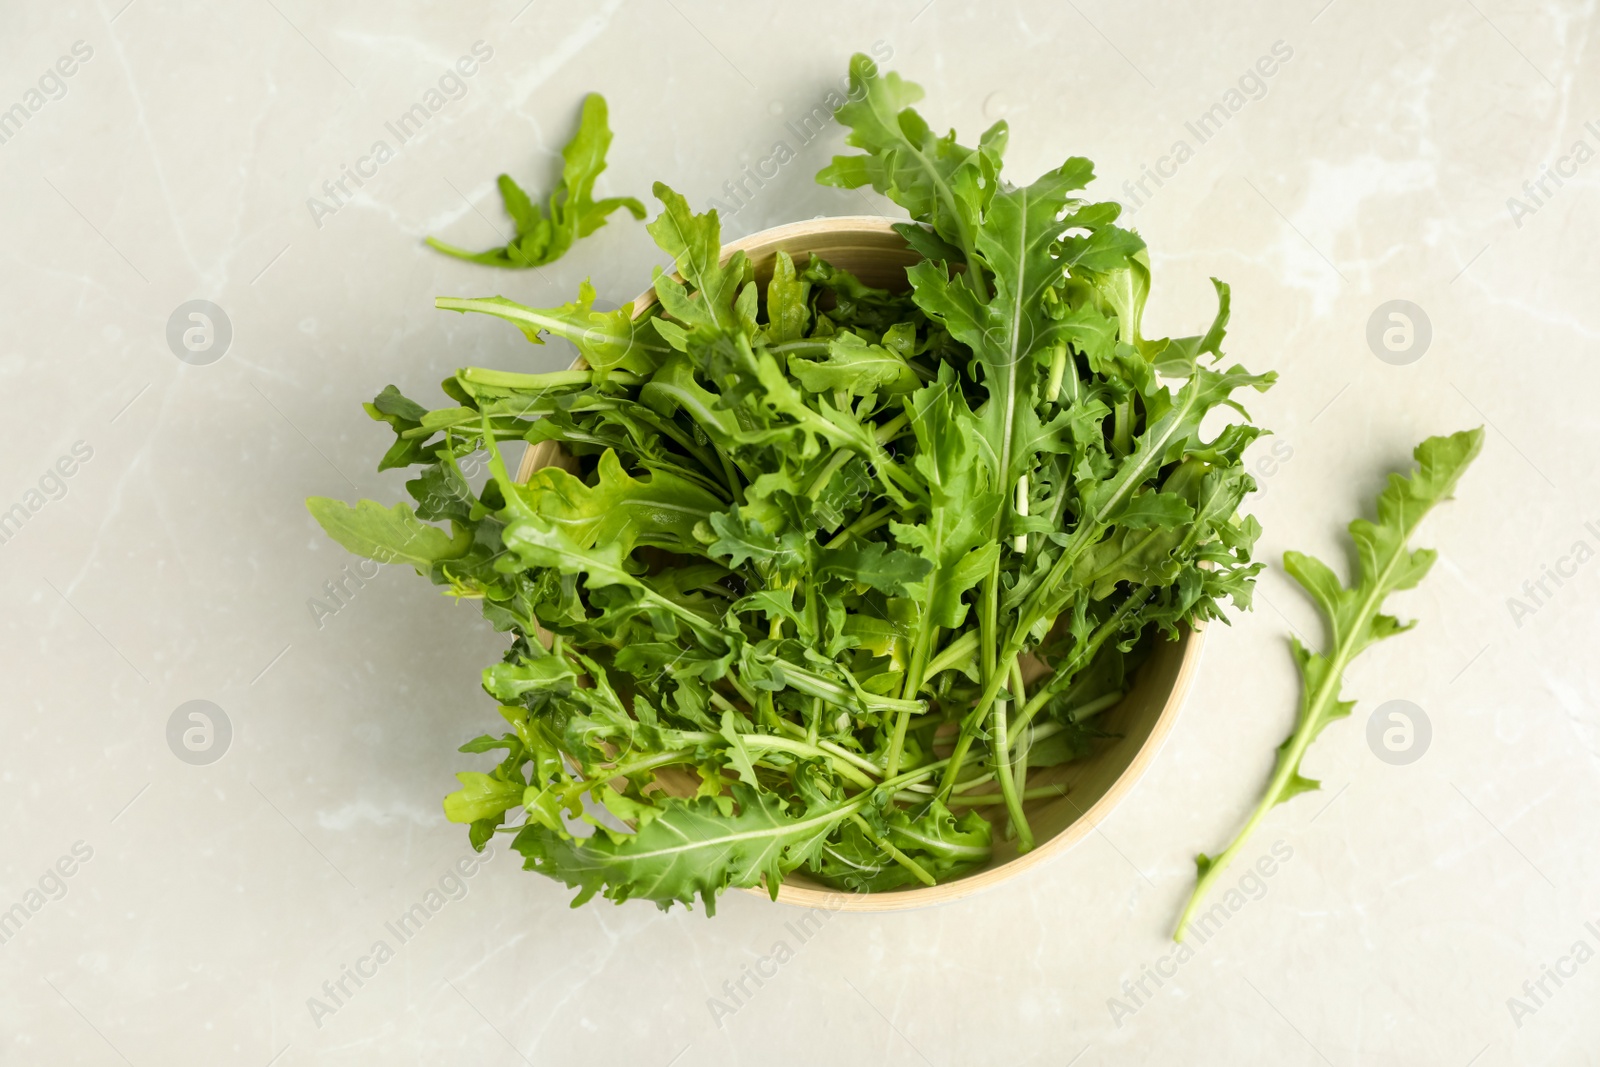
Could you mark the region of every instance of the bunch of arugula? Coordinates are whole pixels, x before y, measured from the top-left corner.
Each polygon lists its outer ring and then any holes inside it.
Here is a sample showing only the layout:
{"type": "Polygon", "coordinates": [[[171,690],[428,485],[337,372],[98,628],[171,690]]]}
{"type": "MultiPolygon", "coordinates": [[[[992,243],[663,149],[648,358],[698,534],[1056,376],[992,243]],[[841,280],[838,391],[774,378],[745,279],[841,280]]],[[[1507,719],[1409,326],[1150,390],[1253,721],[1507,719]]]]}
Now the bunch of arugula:
{"type": "Polygon", "coordinates": [[[652,307],[596,311],[591,286],[562,308],[530,309],[503,298],[439,299],[439,307],[506,318],[535,343],[554,335],[575,344],[585,367],[540,375],[465,368],[442,384],[455,406],[429,411],[388,387],[367,409],[398,435],[380,467],[416,466],[416,508],[312,499],[311,511],[335,539],[357,553],[410,563],[454,596],[475,598],[512,645],[483,678],[511,730],[468,743],[463,751],[504,753],[488,772],[464,772],[444,808],[478,847],[503,830],[529,866],[592,896],[706,903],[727,887],[777,886],[788,872],[858,892],[948,880],[988,861],[997,825],[1025,851],[1033,838],[1023,807],[1029,770],[1083,757],[1102,741],[1092,716],[1117,702],[1151,643],[1250,600],[1256,523],[1236,510],[1253,485],[1240,454],[1262,431],[1237,420],[1204,437],[1201,426],[1244,387],[1265,389],[1274,377],[1220,365],[1229,291],[1204,335],[1148,340],[1139,325],[1151,278],[1140,237],[1116,225],[1118,205],[1081,199],[1092,164],[1076,157],[1022,187],[1000,177],[1005,124],[988,129],[974,149],[932,133],[913,105],[921,90],[855,56],[850,101],[837,112],[859,154],[837,157],[818,181],[881,191],[912,216],[899,230],[919,256],[903,293],[876,288],[816,258],[799,265],[781,252],[763,284],[742,251],[723,259],[716,213],[693,214],[679,194],[657,184],[664,210],[648,228],[677,271],[656,270],[652,307]],[[577,462],[514,481],[501,451],[507,442],[556,442],[577,462]],[[486,449],[491,477],[475,492],[461,460],[486,449]]]}

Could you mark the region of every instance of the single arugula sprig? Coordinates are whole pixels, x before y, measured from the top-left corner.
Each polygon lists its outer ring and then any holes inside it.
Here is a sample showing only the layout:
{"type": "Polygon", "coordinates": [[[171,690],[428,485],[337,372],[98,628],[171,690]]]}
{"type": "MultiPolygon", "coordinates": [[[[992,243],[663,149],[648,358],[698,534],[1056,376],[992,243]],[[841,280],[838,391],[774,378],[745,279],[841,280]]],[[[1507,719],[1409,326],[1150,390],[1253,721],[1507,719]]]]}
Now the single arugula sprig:
{"type": "Polygon", "coordinates": [[[1426,439],[1413,452],[1419,468],[1408,478],[1392,472],[1377,502],[1377,524],[1360,517],[1348,526],[1358,561],[1356,583],[1347,589],[1330,568],[1314,557],[1290,550],[1284,554],[1284,567],[1315,602],[1328,625],[1329,649],[1326,655],[1312,652],[1291,635],[1292,654],[1302,679],[1302,693],[1294,730],[1278,749],[1274,773],[1259,804],[1231,844],[1216,856],[1197,855],[1198,881],[1173,935],[1180,942],[1209,889],[1272,808],[1302,793],[1320,789],[1320,783],[1299,773],[1306,750],[1327,725],[1350,714],[1356,702],[1341,699],[1344,671],[1357,655],[1378,641],[1413,628],[1414,624],[1380,613],[1388,594],[1416,587],[1427,574],[1438,554],[1431,549],[1408,550],[1408,539],[1432,507],[1451,496],[1462,474],[1481,449],[1484,431],[1480,428],[1426,439]]]}
{"type": "Polygon", "coordinates": [[[425,242],[440,252],[471,262],[505,268],[532,268],[553,262],[565,254],[575,242],[599,229],[613,212],[624,207],[637,219],[643,219],[647,211],[637,199],[626,196],[593,200],[593,185],[606,166],[606,155],[613,136],[607,124],[607,108],[604,98],[598,92],[585,98],[577,132],[563,150],[564,166],[560,184],[550,197],[548,212],[532,201],[507,173],[498,176],[498,185],[506,211],[516,226],[517,236],[505,246],[477,253],[453,246],[430,236],[425,242]]]}
{"type": "Polygon", "coordinates": [[[469,741],[463,751],[503,753],[490,769],[464,772],[444,808],[478,846],[506,831],[527,865],[592,896],[687,903],[763,883],[772,893],[792,871],[843,889],[879,891],[954,879],[988,860],[997,831],[1032,845],[1025,801],[1061,794],[1028,774],[1085,757],[1112,739],[1093,718],[1118,702],[1153,643],[1250,600],[1256,523],[1237,510],[1252,485],[1241,454],[1262,430],[1242,421],[1202,436],[1240,388],[1265,388],[1273,379],[1221,364],[1230,292],[1218,282],[1219,313],[1202,336],[1146,340],[1139,327],[1150,279],[1141,239],[1116,225],[1119,208],[1080,197],[1093,167],[1075,158],[1020,188],[1002,177],[1003,123],[972,149],[933,134],[910,106],[921,90],[856,56],[844,120],[865,156],[837,159],[822,180],[879,187],[912,215],[901,231],[922,259],[906,272],[906,291],[878,289],[826,262],[777,253],[768,279],[740,251],[724,255],[717,213],[694,214],[681,194],[657,184],[663,211],[647,228],[674,267],[655,273],[653,306],[599,311],[588,283],[563,307],[528,308],[501,297],[439,299],[439,307],[504,318],[536,344],[553,335],[573,342],[584,365],[542,374],[465,367],[442,384],[452,405],[431,411],[390,387],[367,410],[396,434],[379,468],[415,467],[412,508],[312,500],[312,513],[342,545],[372,557],[407,562],[455,597],[476,599],[510,646],[482,678],[510,731],[469,741]],[[556,441],[569,459],[516,483],[502,448],[556,441]],[[474,489],[468,456],[488,456],[489,480],[474,489]]]}

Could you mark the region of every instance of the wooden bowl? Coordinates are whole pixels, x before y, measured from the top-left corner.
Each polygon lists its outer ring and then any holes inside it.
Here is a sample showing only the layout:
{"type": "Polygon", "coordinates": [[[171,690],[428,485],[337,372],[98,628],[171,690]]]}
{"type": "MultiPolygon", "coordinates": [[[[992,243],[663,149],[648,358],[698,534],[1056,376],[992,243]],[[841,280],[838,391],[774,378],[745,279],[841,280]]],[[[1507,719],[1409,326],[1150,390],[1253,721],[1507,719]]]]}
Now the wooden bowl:
{"type": "MultiPolygon", "coordinates": [[[[950,902],[1014,877],[1062,853],[1091,833],[1129,793],[1154,759],[1191,688],[1202,655],[1203,628],[1185,629],[1177,641],[1157,640],[1151,654],[1138,671],[1132,689],[1119,704],[1097,716],[1097,724],[1120,737],[1087,759],[1029,773],[1028,786],[1062,785],[1068,790],[1062,797],[1029,800],[1023,804],[1035,834],[1035,848],[1019,856],[1013,842],[996,839],[990,864],[961,878],[934,886],[917,886],[877,893],[852,894],[827,887],[795,871],[779,886],[778,901],[803,907],[862,912],[901,910],[950,902]]],[[[758,283],[769,279],[777,250],[783,250],[802,266],[812,253],[860,277],[867,285],[894,290],[906,288],[905,268],[918,260],[886,217],[848,216],[798,222],[763,231],[724,246],[724,259],[742,249],[753,263],[758,283]]],[[[523,482],[540,467],[559,465],[575,471],[577,464],[552,441],[528,447],[516,477],[523,482]]],[[[635,314],[641,314],[656,302],[653,287],[634,300],[635,314]]],[[[764,887],[745,890],[767,896],[764,887]]],[[[574,370],[585,366],[581,358],[573,363],[574,370]]]]}

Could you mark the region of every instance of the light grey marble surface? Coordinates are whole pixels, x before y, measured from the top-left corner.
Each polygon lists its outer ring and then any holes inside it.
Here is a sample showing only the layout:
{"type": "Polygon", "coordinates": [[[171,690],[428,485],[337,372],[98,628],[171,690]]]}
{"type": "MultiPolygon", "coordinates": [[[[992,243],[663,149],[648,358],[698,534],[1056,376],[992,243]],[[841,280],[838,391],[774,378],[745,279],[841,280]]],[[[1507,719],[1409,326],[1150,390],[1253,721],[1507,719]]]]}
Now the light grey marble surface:
{"type": "Polygon", "coordinates": [[[1593,0],[1130,2],[742,5],[683,0],[411,5],[103,0],[103,4],[6,5],[0,108],[22,105],[0,144],[0,400],[9,431],[0,464],[0,506],[27,512],[0,549],[5,698],[0,705],[0,909],[22,904],[27,919],[0,947],[0,1062],[22,1064],[922,1064],[1573,1064],[1597,1062],[1600,902],[1597,670],[1596,265],[1600,123],[1593,0]],[[797,156],[726,219],[729,233],[889,205],[810,182],[841,140],[836,126],[802,146],[789,125],[824,101],[851,51],[875,44],[928,92],[925,113],[970,135],[1003,116],[1019,177],[1078,153],[1098,161],[1100,195],[1128,199],[1154,262],[1153,333],[1186,333],[1210,320],[1211,274],[1233,284],[1232,356],[1283,378],[1253,409],[1279,435],[1258,445],[1265,558],[1292,547],[1342,559],[1341,530],[1424,435],[1487,424],[1488,445],[1456,500],[1424,528],[1441,561],[1425,586],[1395,602],[1420,627],[1373,650],[1349,676],[1356,715],[1328,730],[1306,764],[1327,788],[1276,810],[1257,840],[1290,855],[1214,937],[1178,963],[1168,937],[1200,851],[1223,844],[1256,798],[1298,696],[1286,635],[1321,636],[1313,611],[1277,568],[1263,576],[1257,610],[1213,634],[1197,689],[1147,778],[1088,841],[1036,873],[958,904],[911,914],[833,917],[801,944],[789,910],[735,894],[715,916],[599,903],[568,911],[566,892],[499,855],[456,881],[466,835],[443,819],[438,800],[469,760],[452,749],[495,720],[476,678],[500,642],[477,617],[400,568],[387,568],[331,617],[307,606],[351,562],[306,516],[307,494],[400,499],[402,475],[373,473],[388,434],[358,407],[389,381],[423,399],[457,365],[557,368],[570,354],[525,346],[513,330],[434,311],[434,295],[502,293],[535,305],[565,301],[585,275],[616,302],[641,290],[658,257],[641,225],[621,218],[544,271],[499,274],[430,253],[423,235],[487,247],[505,227],[491,177],[506,168],[542,187],[586,90],[606,93],[617,133],[604,190],[644,195],[661,178],[704,207],[785,141],[797,156]],[[1393,767],[1367,747],[1367,718],[1395,698],[1424,708],[1433,738],[1423,759],[1393,767]],[[209,366],[180,362],[166,340],[170,316],[195,298],[225,309],[232,341],[209,366]],[[191,699],[222,707],[233,730],[222,759],[192,766],[168,747],[168,720],[191,699]],[[1380,361],[1365,339],[1373,311],[1398,298],[1424,309],[1432,343],[1410,364],[1380,361]],[[479,43],[492,52],[403,146],[387,129],[479,43]],[[730,1017],[709,1003],[782,941],[794,954],[730,1017]],[[308,1005],[382,939],[393,953],[330,1014],[308,1005]],[[450,896],[404,944],[384,926],[442,885],[450,896]],[[338,210],[312,211],[307,201],[354,166],[373,174],[338,210]],[[380,139],[397,151],[380,166],[361,163],[380,139]],[[1209,137],[1192,125],[1220,103],[1209,137]]]}

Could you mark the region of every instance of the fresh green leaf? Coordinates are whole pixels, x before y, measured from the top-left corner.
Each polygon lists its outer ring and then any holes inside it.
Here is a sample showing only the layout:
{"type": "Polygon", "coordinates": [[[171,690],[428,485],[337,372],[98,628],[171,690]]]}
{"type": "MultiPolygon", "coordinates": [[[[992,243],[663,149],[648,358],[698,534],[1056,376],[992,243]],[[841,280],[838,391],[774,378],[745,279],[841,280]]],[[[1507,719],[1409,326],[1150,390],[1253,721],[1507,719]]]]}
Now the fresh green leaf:
{"type": "Polygon", "coordinates": [[[1409,549],[1409,541],[1417,526],[1435,505],[1450,498],[1459,480],[1483,446],[1482,428],[1424,440],[1413,453],[1419,467],[1408,477],[1392,472],[1377,502],[1377,522],[1358,517],[1348,528],[1358,558],[1354,584],[1346,588],[1329,567],[1314,558],[1294,551],[1285,552],[1284,566],[1318,606],[1328,628],[1328,652],[1317,654],[1292,637],[1292,653],[1302,681],[1302,693],[1293,731],[1278,749],[1275,768],[1264,795],[1236,838],[1221,853],[1197,856],[1198,882],[1176,928],[1175,939],[1181,941],[1211,886],[1273,807],[1321,785],[1300,772],[1307,748],[1329,724],[1350,714],[1356,702],[1342,699],[1343,673],[1356,656],[1379,640],[1412,628],[1381,610],[1389,594],[1416,587],[1437,557],[1433,549],[1409,549]]]}
{"type": "Polygon", "coordinates": [[[362,500],[354,507],[329,498],[313,497],[307,500],[307,508],[329,536],[349,551],[381,563],[396,562],[409,563],[425,575],[434,564],[462,556],[471,542],[470,530],[454,536],[417,519],[410,505],[402,502],[388,509],[371,500],[362,500]]]}
{"type": "Polygon", "coordinates": [[[591,93],[585,100],[577,133],[563,150],[564,165],[560,184],[550,197],[548,212],[536,205],[508,174],[500,175],[497,182],[507,213],[516,226],[516,237],[503,246],[475,254],[429,236],[425,242],[440,252],[471,262],[503,268],[528,268],[548,265],[563,256],[578,239],[601,227],[612,212],[625,207],[636,219],[643,219],[647,211],[638,200],[628,197],[593,200],[595,179],[606,169],[606,154],[612,140],[604,97],[591,93]]]}

